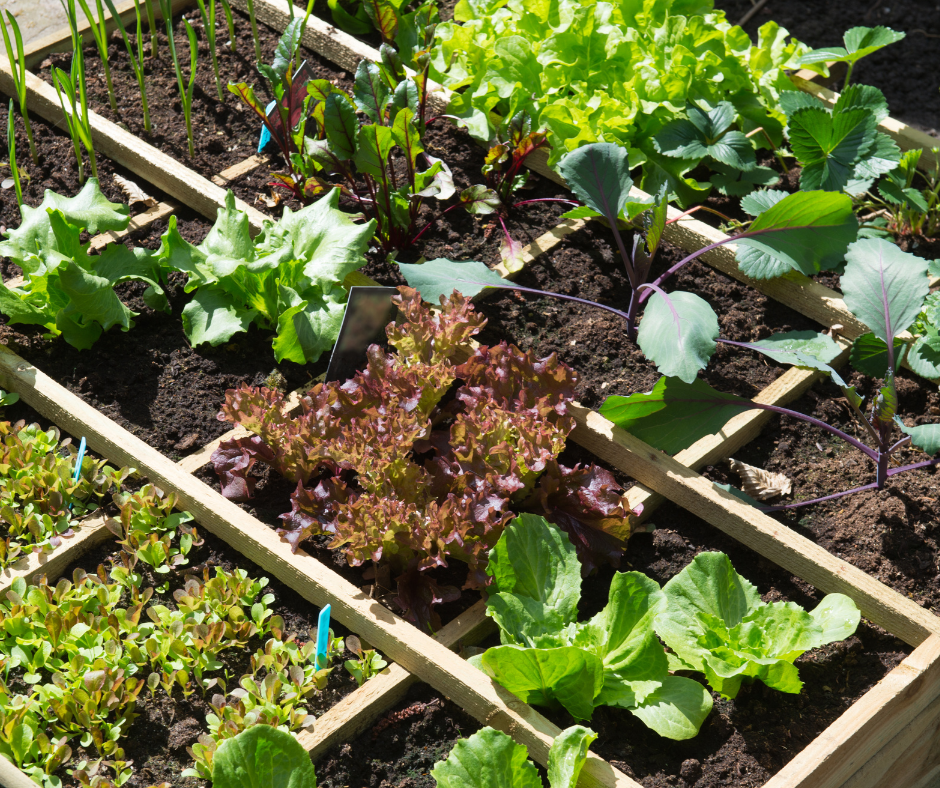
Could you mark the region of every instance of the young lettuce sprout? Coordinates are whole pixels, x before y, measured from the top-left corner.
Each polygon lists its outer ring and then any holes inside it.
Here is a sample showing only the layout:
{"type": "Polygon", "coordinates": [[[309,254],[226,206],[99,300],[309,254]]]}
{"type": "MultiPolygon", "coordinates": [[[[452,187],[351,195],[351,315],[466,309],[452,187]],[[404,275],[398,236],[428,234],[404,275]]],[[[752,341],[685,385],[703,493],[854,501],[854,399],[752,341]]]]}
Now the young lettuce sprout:
{"type": "Polygon", "coordinates": [[[7,24],[4,20],[2,11],[0,11],[0,32],[3,38],[7,58],[10,64],[10,70],[15,92],[21,114],[24,120],[31,157],[34,163],[38,164],[39,159],[28,114],[26,82],[26,63],[22,36],[17,22],[11,11],[6,12],[7,19],[13,34],[13,43],[7,30],[7,24]],[[13,44],[15,42],[15,55],[13,44]]]}
{"type": "Polygon", "coordinates": [[[207,10],[205,0],[197,0],[198,5],[202,19],[211,57],[218,98],[220,102],[224,102],[224,97],[221,80],[219,74],[219,68],[217,52],[216,31],[216,0],[208,0],[208,12],[207,10]]]}
{"type": "Polygon", "coordinates": [[[8,112],[7,135],[9,166],[10,164],[11,174],[14,184],[18,207],[22,210],[23,201],[21,183],[16,158],[14,111],[14,101],[10,98],[8,112]]]}
{"type": "MultiPolygon", "coordinates": [[[[146,93],[146,86],[144,62],[144,40],[142,32],[142,22],[140,6],[140,0],[134,0],[135,6],[136,28],[136,50],[130,40],[123,22],[114,5],[113,0],[104,0],[110,12],[118,27],[128,53],[130,62],[138,84],[141,100],[143,116],[144,130],[148,135],[151,131],[151,125],[146,93]]],[[[143,0],[149,7],[150,0],[143,0]]]]}
{"type": "Polygon", "coordinates": [[[171,0],[159,0],[161,11],[165,19],[168,42],[168,46],[175,70],[187,131],[188,148],[190,157],[194,157],[195,153],[191,119],[192,99],[197,69],[198,48],[195,32],[188,20],[184,18],[183,22],[188,38],[190,57],[190,69],[188,85],[184,79],[182,69],[176,48],[173,27],[172,4],[171,0]]]}
{"type": "MultiPolygon", "coordinates": [[[[78,0],[79,4],[89,23],[89,27],[97,46],[105,77],[111,110],[116,113],[118,112],[117,102],[112,80],[108,52],[108,39],[109,35],[106,22],[102,0],[96,0],[97,22],[95,20],[87,0],[78,0]]],[[[70,4],[74,1],[69,0],[70,4]]]]}

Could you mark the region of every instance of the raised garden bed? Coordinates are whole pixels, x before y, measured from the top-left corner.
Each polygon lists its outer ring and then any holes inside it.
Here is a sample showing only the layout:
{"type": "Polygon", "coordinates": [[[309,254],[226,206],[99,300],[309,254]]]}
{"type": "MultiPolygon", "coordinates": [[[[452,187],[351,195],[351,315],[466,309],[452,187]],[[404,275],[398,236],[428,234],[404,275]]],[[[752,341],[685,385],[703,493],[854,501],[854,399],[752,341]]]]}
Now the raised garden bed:
{"type": "MultiPolygon", "coordinates": [[[[580,426],[573,436],[599,457],[744,543],[782,568],[779,583],[789,583],[788,572],[802,579],[795,594],[812,594],[807,583],[824,591],[841,591],[855,599],[867,619],[918,649],[786,766],[770,761],[759,765],[768,786],[863,786],[901,777],[904,784],[927,787],[936,776],[937,768],[928,756],[938,720],[937,648],[938,618],[765,515],[737,501],[691,470],[736,450],[758,431],[767,414],[742,414],[723,430],[670,459],[584,409],[577,411],[580,426]]],[[[478,720],[510,732],[542,764],[557,727],[467,666],[441,644],[455,644],[457,632],[480,634],[480,605],[457,617],[434,641],[415,632],[314,559],[291,552],[258,522],[22,361],[4,353],[3,383],[20,393],[43,414],[74,434],[86,433],[93,448],[117,462],[132,462],[160,485],[180,493],[182,505],[195,513],[200,523],[316,604],[332,603],[337,619],[369,640],[400,665],[374,680],[371,700],[362,704],[341,702],[317,724],[346,741],[401,697],[412,673],[452,699],[478,720]]],[[[166,165],[168,160],[132,141],[115,127],[96,121],[104,148],[109,138],[121,142],[111,149],[130,170],[207,215],[222,203],[220,191],[174,164],[164,174],[154,170],[153,161],[166,165]]],[[[693,785],[746,784],[737,772],[720,779],[718,761],[674,756],[672,766],[629,761],[629,753],[609,751],[601,741],[595,749],[618,762],[612,766],[592,756],[582,773],[583,784],[626,785],[636,784],[615,767],[622,763],[651,787],[670,773],[693,785]],[[702,783],[713,764],[715,780],[702,783]],[[701,779],[690,760],[699,760],[701,779]]],[[[827,292],[792,281],[762,289],[828,326],[847,314],[827,292]]],[[[780,401],[800,395],[813,381],[815,374],[796,369],[781,374],[770,369],[745,383],[753,392],[766,385],[759,397],[780,401]]],[[[654,540],[649,565],[661,563],[666,553],[689,556],[711,540],[679,545],[666,530],[658,538],[636,535],[638,556],[644,554],[643,539],[654,540]]],[[[672,224],[679,245],[691,226],[699,247],[715,232],[694,221],[672,224]]],[[[354,748],[333,757],[327,773],[344,780],[351,756],[369,745],[357,742],[354,748]]],[[[540,249],[555,246],[562,262],[573,253],[557,248],[557,235],[538,238],[528,250],[529,259],[540,249]]],[[[638,485],[630,491],[628,501],[646,501],[646,517],[654,510],[654,494],[638,485]]],[[[33,82],[34,101],[55,117],[47,92],[33,82]]],[[[521,343],[523,339],[504,319],[489,328],[521,343]]],[[[799,318],[776,311],[773,325],[800,325],[799,318]]],[[[492,302],[494,313],[512,311],[511,298],[492,302]]],[[[864,643],[874,645],[881,636],[865,629],[864,643]]],[[[684,524],[680,540],[704,525],[684,524]]],[[[331,39],[334,54],[345,45],[342,35],[331,39]]],[[[414,714],[424,720],[435,713],[425,706],[414,714]]],[[[862,332],[845,319],[847,337],[862,332]]],[[[344,69],[349,58],[349,48],[336,57],[344,69]]],[[[303,741],[316,754],[327,744],[303,741]]],[[[656,520],[664,524],[672,510],[661,510],[656,520]]],[[[885,656],[884,667],[892,666],[899,656],[885,656]]],[[[668,563],[659,567],[663,580],[670,572],[668,563]]],[[[455,732],[449,726],[445,737],[434,739],[435,746],[455,732]]],[[[727,264],[732,277],[737,269],[732,258],[727,264]]],[[[415,766],[426,769],[428,762],[419,758],[415,766]]],[[[851,693],[834,705],[851,703],[851,693]]],[[[183,467],[195,470],[196,459],[183,467]]],[[[251,211],[256,227],[260,215],[251,211]]],[[[199,434],[200,442],[214,433],[199,434]]]]}

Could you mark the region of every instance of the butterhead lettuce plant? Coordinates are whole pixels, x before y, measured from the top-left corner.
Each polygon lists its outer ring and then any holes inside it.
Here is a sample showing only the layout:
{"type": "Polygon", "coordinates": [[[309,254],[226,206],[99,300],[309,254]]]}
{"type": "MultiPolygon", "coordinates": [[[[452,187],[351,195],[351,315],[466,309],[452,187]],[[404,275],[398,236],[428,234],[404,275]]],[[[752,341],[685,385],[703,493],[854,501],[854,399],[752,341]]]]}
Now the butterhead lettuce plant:
{"type": "Polygon", "coordinates": [[[743,683],[758,679],[771,688],[790,693],[799,693],[803,685],[794,661],[805,652],[850,637],[860,623],[860,614],[854,602],[843,594],[828,594],[813,611],[808,612],[793,602],[763,603],[757,588],[735,571],[726,554],[706,551],[696,556],[693,561],[663,587],[667,607],[655,618],[655,630],[670,648],[670,668],[703,672],[710,687],[725,697],[734,699],[743,683]]]}
{"type": "Polygon", "coordinates": [[[581,573],[574,546],[558,527],[535,515],[522,515],[507,526],[490,555],[487,571],[494,580],[488,589],[487,612],[499,624],[501,644],[470,661],[527,703],[552,707],[562,706],[578,720],[588,720],[597,706],[614,706],[626,709],[659,734],[676,740],[694,737],[713,706],[711,697],[698,681],[670,674],[668,657],[654,630],[654,622],[666,609],[666,598],[656,582],[639,572],[615,573],[610,589],[608,606],[587,622],[578,622],[578,604],[581,594],[581,573]]]}
{"type": "Polygon", "coordinates": [[[568,468],[555,461],[575,423],[567,409],[578,377],[554,356],[541,359],[507,344],[473,348],[470,341],[486,322],[460,294],[441,299],[441,311],[432,313],[415,291],[404,287],[395,299],[402,319],[386,329],[394,354],[370,346],[367,367],[350,380],[317,385],[301,400],[301,414],[286,416],[281,392],[245,387],[227,392],[219,418],[245,426],[252,436],[224,442],[211,457],[226,497],[242,501],[251,495],[256,480],[249,474],[257,461],[268,464],[297,485],[280,534],[296,550],[305,539],[322,534],[331,537],[330,547],[344,551],[349,564],[383,563],[397,576],[398,604],[424,626],[433,618],[432,604],[457,595],[456,588],[439,588],[428,570],[456,559],[469,565],[465,589],[485,586],[487,555],[516,509],[532,508],[561,523],[577,541],[587,567],[618,560],[630,531],[618,486],[610,474],[595,466],[568,468]]]}
{"type": "MultiPolygon", "coordinates": [[[[438,762],[431,773],[438,788],[544,788],[544,784],[536,767],[527,758],[527,749],[503,732],[487,727],[466,739],[457,742],[446,759],[438,762]]],[[[587,757],[589,745],[598,737],[593,731],[577,724],[565,730],[556,737],[549,751],[547,773],[550,788],[575,788],[587,757]]]]}

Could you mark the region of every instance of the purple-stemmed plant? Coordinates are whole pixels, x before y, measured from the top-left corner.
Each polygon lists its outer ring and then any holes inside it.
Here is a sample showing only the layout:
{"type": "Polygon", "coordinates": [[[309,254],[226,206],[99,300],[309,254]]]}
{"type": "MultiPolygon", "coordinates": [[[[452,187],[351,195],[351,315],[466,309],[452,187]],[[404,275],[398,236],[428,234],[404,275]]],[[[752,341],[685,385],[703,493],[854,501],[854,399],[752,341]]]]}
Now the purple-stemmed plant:
{"type": "MultiPolygon", "coordinates": [[[[630,202],[630,183],[625,152],[612,145],[596,144],[577,150],[562,161],[559,170],[587,207],[566,214],[573,217],[603,216],[611,227],[632,288],[627,310],[566,295],[511,285],[482,264],[437,260],[421,265],[399,265],[406,279],[430,301],[457,288],[469,296],[489,286],[554,297],[606,310],[624,319],[626,332],[664,375],[649,393],[607,398],[600,413],[657,448],[673,454],[721,428],[732,416],[744,410],[762,409],[797,418],[827,431],[859,449],[876,464],[876,480],[869,485],[806,502],[763,508],[773,510],[819,502],[865,489],[880,489],[895,474],[940,463],[939,457],[899,468],[889,468],[891,455],[910,444],[932,455],[940,453],[940,425],[906,426],[897,416],[896,370],[905,350],[896,338],[917,319],[928,293],[927,261],[905,253],[886,241],[869,239],[852,243],[858,226],[843,195],[827,192],[799,193],[782,198],[766,193],[766,207],[745,232],[691,253],[651,281],[647,281],[667,221],[665,202],[630,202]],[[862,411],[863,398],[829,366],[841,350],[831,337],[815,332],[788,332],[747,344],[719,338],[717,319],[709,304],[695,294],[664,290],[666,281],[692,260],[728,242],[738,244],[737,260],[751,271],[778,272],[793,269],[809,275],[834,264],[834,257],[848,261],[841,281],[847,306],[872,330],[854,341],[852,366],[884,381],[867,415],[862,411]],[[870,438],[869,444],[817,419],[786,408],[763,404],[717,391],[697,377],[719,342],[759,352],[781,363],[816,369],[829,374],[841,389],[870,438]],[[620,233],[618,221],[635,217],[645,209],[630,253],[620,233]],[[895,427],[904,435],[896,441],[895,427]]],[[[919,347],[916,352],[940,354],[940,341],[937,348],[919,347]]]]}

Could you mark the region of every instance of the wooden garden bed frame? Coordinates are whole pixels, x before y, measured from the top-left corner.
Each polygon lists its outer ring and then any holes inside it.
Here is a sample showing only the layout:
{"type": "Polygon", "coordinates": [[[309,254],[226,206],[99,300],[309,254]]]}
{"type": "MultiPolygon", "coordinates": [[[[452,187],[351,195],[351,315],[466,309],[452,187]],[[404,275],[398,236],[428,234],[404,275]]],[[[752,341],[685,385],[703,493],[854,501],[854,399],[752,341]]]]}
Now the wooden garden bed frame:
{"type": "MultiPolygon", "coordinates": [[[[840,591],[854,599],[865,617],[916,648],[912,654],[867,693],[765,785],[769,788],[877,788],[898,785],[927,788],[940,779],[940,618],[784,526],[714,486],[695,470],[729,455],[756,436],[771,413],[756,410],[737,415],[722,429],[672,458],[660,453],[586,408],[575,407],[578,426],[571,437],[640,482],[627,496],[631,507],[643,501],[647,517],[664,497],[672,500],[824,592],[840,591]]],[[[317,606],[331,602],[336,619],[384,652],[395,664],[324,714],[311,732],[298,737],[315,758],[335,744],[355,735],[401,698],[411,681],[424,680],[482,722],[503,730],[528,747],[532,758],[543,764],[559,728],[457,657],[449,648],[479,640],[493,628],[480,601],[432,637],[423,635],[302,550],[294,556],[274,532],[193,476],[222,438],[175,464],[4,347],[0,349],[0,385],[21,395],[25,402],[69,433],[86,437],[92,449],[113,462],[135,466],[154,483],[179,495],[181,507],[193,512],[198,522],[317,606]]],[[[224,184],[262,164],[262,157],[252,157],[209,181],[110,122],[92,113],[96,149],[177,200],[212,218],[225,199],[224,184]]],[[[849,340],[866,330],[847,311],[840,295],[803,278],[757,283],[739,274],[731,247],[721,247],[702,257],[710,264],[827,326],[840,322],[849,340]]],[[[1,591],[17,576],[54,575],[108,535],[103,520],[92,521],[57,551],[41,560],[33,556],[0,576],[1,591]]],[[[362,57],[376,58],[377,52],[312,16],[303,43],[351,72],[362,57]]],[[[820,374],[792,368],[754,399],[780,405],[803,394],[820,374]]],[[[690,251],[721,239],[722,234],[697,220],[684,219],[670,226],[668,241],[690,251]]],[[[64,124],[54,88],[28,73],[29,108],[52,123],[64,124]]],[[[583,771],[581,786],[639,786],[636,782],[594,755],[583,771]]],[[[524,258],[529,263],[581,226],[581,222],[563,222],[526,247],[524,258]]],[[[289,19],[286,0],[254,0],[258,19],[280,31],[289,19]]],[[[882,125],[905,149],[936,141],[888,118],[882,125]]],[[[67,34],[49,37],[28,50],[30,65],[69,45],[67,34]]],[[[0,758],[0,783],[11,786],[34,785],[25,774],[0,758]]],[[[171,213],[176,206],[165,202],[132,220],[139,228],[171,213]]],[[[0,57],[0,90],[11,93],[9,65],[0,57]]],[[[267,217],[239,200],[255,231],[267,217]]],[[[827,101],[836,94],[803,84],[827,101]]],[[[557,181],[541,160],[532,167],[557,181]]],[[[845,361],[849,344],[843,340],[839,364],[845,361]]],[[[118,7],[120,12],[133,14],[133,2],[118,7]]],[[[97,238],[92,243],[98,249],[113,238],[97,238]]],[[[191,4],[190,0],[174,0],[175,10],[191,4]]],[[[362,276],[348,278],[347,285],[363,281],[362,276]]]]}

